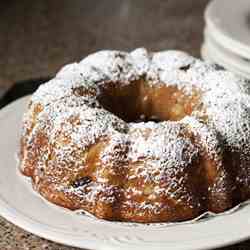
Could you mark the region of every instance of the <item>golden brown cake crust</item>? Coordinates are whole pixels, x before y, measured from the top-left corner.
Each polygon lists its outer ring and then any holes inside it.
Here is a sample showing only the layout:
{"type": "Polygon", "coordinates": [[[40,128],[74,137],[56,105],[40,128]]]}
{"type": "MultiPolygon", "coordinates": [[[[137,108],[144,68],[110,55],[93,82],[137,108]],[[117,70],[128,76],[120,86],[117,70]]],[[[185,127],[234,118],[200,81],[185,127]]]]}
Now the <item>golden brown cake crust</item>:
{"type": "Polygon", "coordinates": [[[100,218],[111,220],[142,222],[167,222],[188,220],[196,217],[206,211],[218,213],[224,211],[238,203],[249,198],[250,171],[249,167],[250,155],[249,145],[250,137],[249,101],[248,88],[245,81],[228,72],[205,63],[179,51],[172,51],[149,53],[144,49],[138,49],[130,53],[115,51],[101,51],[89,56],[80,62],[65,66],[54,79],[43,85],[32,96],[28,109],[24,117],[20,156],[20,168],[23,174],[32,178],[34,188],[49,201],[72,210],[83,209],[100,218]]]}

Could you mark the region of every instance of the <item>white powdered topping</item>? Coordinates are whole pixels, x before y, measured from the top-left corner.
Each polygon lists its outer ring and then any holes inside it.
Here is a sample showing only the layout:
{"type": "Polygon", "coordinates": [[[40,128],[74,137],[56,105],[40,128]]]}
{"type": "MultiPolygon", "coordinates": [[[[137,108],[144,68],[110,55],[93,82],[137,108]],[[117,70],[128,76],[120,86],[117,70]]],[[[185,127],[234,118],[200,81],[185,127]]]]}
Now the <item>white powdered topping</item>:
{"type": "Polygon", "coordinates": [[[169,50],[171,51],[160,52],[154,53],[153,57],[152,58],[152,65],[158,69],[156,70],[161,70],[163,71],[167,69],[168,70],[184,69],[184,71],[186,67],[190,67],[195,61],[195,58],[191,57],[191,56],[184,52],[178,51],[173,51],[169,50]]]}
{"type": "Polygon", "coordinates": [[[104,165],[108,165],[111,166],[120,164],[121,162],[125,162],[127,157],[128,146],[130,142],[129,143],[129,138],[127,134],[117,133],[119,132],[114,132],[111,136],[110,140],[108,142],[107,146],[104,150],[101,155],[101,160],[104,165]]]}
{"type": "Polygon", "coordinates": [[[146,123],[131,124],[130,128],[131,148],[129,152],[128,157],[132,162],[148,159],[153,160],[156,164],[160,163],[165,165],[167,167],[173,168],[173,166],[187,166],[192,162],[193,156],[197,154],[197,151],[194,146],[189,139],[184,137],[182,133],[183,133],[184,127],[180,123],[174,122],[163,122],[159,123],[150,122],[146,123]]]}
{"type": "Polygon", "coordinates": [[[79,64],[81,68],[89,67],[89,66],[94,68],[105,75],[106,75],[107,79],[108,80],[114,82],[121,82],[124,84],[129,84],[131,80],[138,78],[138,75],[134,66],[132,58],[128,53],[117,51],[101,51],[90,55],[84,59],[79,64]]]}
{"type": "Polygon", "coordinates": [[[148,71],[150,70],[151,60],[151,55],[146,51],[148,50],[141,48],[143,49],[137,49],[131,52],[130,54],[133,60],[133,63],[136,70],[139,76],[147,75],[148,71]]]}
{"type": "Polygon", "coordinates": [[[204,77],[204,82],[210,85],[211,90],[205,93],[203,97],[204,101],[206,105],[206,110],[207,114],[211,120],[214,124],[215,128],[221,135],[223,139],[230,147],[239,149],[246,152],[246,154],[249,154],[249,150],[248,150],[250,138],[250,116],[249,107],[250,99],[242,82],[242,80],[231,73],[223,71],[218,72],[213,72],[204,77]]]}
{"type": "Polygon", "coordinates": [[[149,122],[147,123],[131,124],[130,133],[130,148],[128,154],[127,153],[128,160],[134,167],[133,174],[129,175],[128,180],[134,180],[139,178],[143,179],[143,183],[153,183],[154,189],[151,184],[150,192],[152,198],[158,195],[172,195],[172,197],[180,197],[177,199],[185,199],[188,205],[193,205],[187,201],[189,201],[190,192],[186,191],[186,187],[185,183],[188,178],[185,174],[188,172],[187,168],[191,167],[193,162],[197,159],[198,153],[198,147],[191,142],[189,138],[184,135],[186,131],[185,127],[179,123],[175,122],[165,122],[159,123],[149,122]],[[165,183],[164,188],[160,189],[159,186],[161,182],[165,183]]]}
{"type": "MultiPolygon", "coordinates": [[[[222,152],[221,143],[229,150],[237,150],[240,154],[240,160],[250,160],[250,111],[249,84],[245,80],[238,77],[213,65],[208,64],[194,58],[185,53],[178,51],[172,51],[149,53],[144,49],[138,49],[130,53],[115,51],[103,51],[90,55],[79,63],[73,63],[62,68],[55,78],[41,86],[34,94],[31,99],[31,105],[24,119],[24,126],[34,127],[31,133],[26,134],[28,143],[35,137],[40,127],[48,137],[50,145],[57,145],[57,157],[61,159],[67,158],[76,148],[83,151],[103,138],[107,143],[101,155],[102,164],[111,166],[118,162],[119,164],[138,163],[142,162],[143,171],[139,173],[147,179],[152,177],[152,172],[172,175],[189,167],[193,160],[203,149],[212,159],[220,159],[222,152]],[[151,122],[145,123],[126,123],[108,111],[103,109],[97,99],[102,87],[109,83],[129,85],[132,81],[143,77],[150,84],[155,86],[162,84],[175,86],[189,94],[196,88],[201,94],[200,101],[202,110],[194,110],[190,116],[176,122],[167,121],[158,123],[151,122]],[[188,131],[199,138],[199,144],[192,142],[188,136],[188,131]],[[42,108],[34,121],[34,110],[39,104],[42,108]],[[69,140],[61,144],[60,135],[69,140]]],[[[179,179],[172,183],[176,187],[183,181],[179,179]]],[[[88,196],[94,195],[90,192],[88,196]]]]}
{"type": "MultiPolygon", "coordinates": [[[[193,206],[193,201],[190,195],[190,190],[186,190],[186,183],[188,182],[187,169],[191,167],[193,162],[197,159],[199,152],[199,148],[191,142],[189,138],[185,136],[187,129],[181,123],[175,122],[163,122],[159,123],[151,122],[146,123],[131,123],[127,135],[116,133],[109,142],[106,148],[101,156],[102,164],[109,166],[109,170],[114,169],[117,165],[126,168],[129,163],[129,175],[124,178],[132,182],[140,179],[143,184],[136,188],[129,186],[124,190],[125,196],[130,200],[132,192],[133,195],[144,195],[146,191],[149,200],[156,199],[157,196],[169,196],[176,199],[178,203],[185,201],[186,204],[191,207],[193,206]],[[149,185],[150,189],[143,191],[144,185],[149,185]],[[159,186],[161,182],[166,184],[161,187],[159,186]]],[[[147,206],[133,202],[124,202],[128,206],[137,206],[141,209],[147,209],[147,206]]],[[[156,209],[154,201],[151,209],[156,209]]]]}
{"type": "Polygon", "coordinates": [[[57,156],[58,157],[63,160],[71,152],[77,148],[82,151],[86,150],[88,146],[92,145],[99,140],[104,139],[117,131],[116,133],[125,131],[127,126],[125,122],[103,109],[95,108],[90,108],[86,105],[71,107],[66,105],[64,106],[56,105],[61,102],[56,102],[45,108],[45,110],[38,115],[37,122],[38,130],[42,127],[43,131],[46,126],[50,145],[57,145],[57,156]],[[66,139],[66,142],[62,141],[66,139]],[[70,150],[71,146],[73,150],[70,150]],[[63,150],[67,148],[67,151],[63,150]]]}
{"type": "Polygon", "coordinates": [[[201,152],[206,155],[207,155],[212,159],[217,161],[217,165],[221,163],[223,149],[221,147],[221,143],[222,143],[216,131],[212,127],[208,128],[207,125],[195,118],[190,116],[186,116],[182,121],[183,123],[187,124],[197,140],[197,141],[201,148],[201,152]]]}

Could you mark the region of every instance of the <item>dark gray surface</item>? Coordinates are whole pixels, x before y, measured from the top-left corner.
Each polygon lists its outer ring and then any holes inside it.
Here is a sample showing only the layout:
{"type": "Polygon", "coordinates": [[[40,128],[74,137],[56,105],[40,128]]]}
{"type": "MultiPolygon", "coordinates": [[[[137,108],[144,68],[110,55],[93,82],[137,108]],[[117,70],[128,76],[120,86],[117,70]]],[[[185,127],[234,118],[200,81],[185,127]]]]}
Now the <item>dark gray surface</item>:
{"type": "MultiPolygon", "coordinates": [[[[79,60],[91,52],[102,49],[118,49],[131,50],[137,47],[145,47],[152,50],[179,49],[187,51],[198,57],[203,35],[203,12],[208,0],[130,0],[126,1],[114,0],[60,0],[33,1],[29,0],[6,0],[0,2],[0,90],[9,86],[16,81],[44,77],[52,75],[63,65],[70,62],[79,60]]],[[[72,250],[73,248],[63,246],[43,240],[16,227],[0,218],[0,249],[5,250],[9,249],[14,250],[53,250],[72,250]]],[[[238,245],[224,248],[223,250],[245,250],[250,249],[250,242],[245,242],[238,245]]]]}
{"type": "Polygon", "coordinates": [[[90,53],[102,49],[122,49],[129,50],[143,46],[153,50],[172,49],[182,49],[199,56],[199,48],[202,40],[203,20],[203,10],[207,1],[201,0],[142,1],[138,0],[123,1],[117,0],[102,1],[86,0],[75,0],[71,1],[65,0],[38,1],[18,0],[0,1],[0,76],[11,81],[21,80],[40,77],[54,74],[64,64],[78,60],[90,53]]]}

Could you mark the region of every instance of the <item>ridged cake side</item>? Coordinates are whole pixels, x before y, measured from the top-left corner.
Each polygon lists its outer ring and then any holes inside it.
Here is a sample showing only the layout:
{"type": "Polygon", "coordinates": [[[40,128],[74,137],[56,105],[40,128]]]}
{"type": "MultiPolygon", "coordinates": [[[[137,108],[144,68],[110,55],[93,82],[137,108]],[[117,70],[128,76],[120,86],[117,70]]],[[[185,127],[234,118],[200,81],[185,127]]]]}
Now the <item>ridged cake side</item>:
{"type": "MultiPolygon", "coordinates": [[[[221,212],[250,197],[250,150],[249,83],[231,73],[196,59],[183,52],[177,51],[169,51],[150,53],[143,49],[138,49],[129,53],[117,51],[100,51],[85,58],[79,63],[73,63],[62,68],[55,78],[41,86],[33,95],[23,121],[23,129],[21,141],[20,166],[23,173],[32,178],[35,189],[52,202],[71,209],[84,209],[99,217],[112,220],[144,222],[169,221],[180,221],[193,218],[206,211],[221,212]],[[133,105],[147,111],[154,106],[160,117],[164,111],[169,117],[179,118],[174,121],[126,121],[111,111],[118,106],[129,105],[129,101],[133,104],[123,109],[133,110],[133,105]],[[108,101],[111,90],[115,98],[111,106],[108,101]],[[130,93],[130,101],[122,99],[124,93],[130,93]],[[172,95],[176,95],[175,99],[171,99],[172,95]]],[[[122,115],[124,110],[116,111],[122,115]]]]}

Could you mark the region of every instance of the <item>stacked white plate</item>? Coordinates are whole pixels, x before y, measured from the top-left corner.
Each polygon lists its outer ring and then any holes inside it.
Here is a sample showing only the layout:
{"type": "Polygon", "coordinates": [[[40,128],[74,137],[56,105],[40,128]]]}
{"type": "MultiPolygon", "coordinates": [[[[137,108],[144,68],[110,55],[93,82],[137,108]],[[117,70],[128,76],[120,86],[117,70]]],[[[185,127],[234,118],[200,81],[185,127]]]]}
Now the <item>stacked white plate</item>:
{"type": "Polygon", "coordinates": [[[250,79],[250,0],[212,0],[206,9],[205,16],[206,25],[204,35],[204,43],[201,50],[202,57],[206,60],[220,65],[227,69],[250,79]]]}

